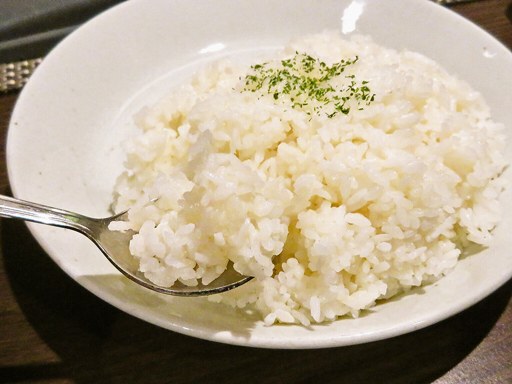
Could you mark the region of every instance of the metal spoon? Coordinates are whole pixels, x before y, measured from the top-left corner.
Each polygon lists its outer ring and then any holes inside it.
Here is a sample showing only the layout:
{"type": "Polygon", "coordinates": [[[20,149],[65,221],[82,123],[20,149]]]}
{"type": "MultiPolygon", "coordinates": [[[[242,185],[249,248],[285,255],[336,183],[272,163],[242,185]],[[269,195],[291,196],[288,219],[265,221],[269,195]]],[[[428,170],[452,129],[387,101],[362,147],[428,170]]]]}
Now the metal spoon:
{"type": "Polygon", "coordinates": [[[92,218],[68,211],[0,195],[0,217],[19,219],[74,230],[81,233],[94,242],[107,258],[120,272],[133,281],[151,290],[166,294],[178,296],[201,296],[224,292],[239,286],[249,281],[252,277],[243,276],[234,270],[231,261],[224,273],[208,285],[204,285],[200,283],[196,286],[191,287],[184,285],[179,282],[168,288],[156,285],[144,277],[142,273],[138,271],[138,263],[130,253],[129,248],[129,242],[134,233],[133,231],[112,231],[108,228],[111,221],[127,221],[127,211],[110,217],[102,218],[92,218]]]}

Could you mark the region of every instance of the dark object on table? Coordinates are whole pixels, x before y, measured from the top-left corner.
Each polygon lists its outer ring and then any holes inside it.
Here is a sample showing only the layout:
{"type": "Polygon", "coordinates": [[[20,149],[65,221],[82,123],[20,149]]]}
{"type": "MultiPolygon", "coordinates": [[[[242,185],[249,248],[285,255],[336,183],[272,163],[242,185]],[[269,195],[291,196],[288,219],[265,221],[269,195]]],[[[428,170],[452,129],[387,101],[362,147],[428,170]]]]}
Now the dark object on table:
{"type": "Polygon", "coordinates": [[[0,3],[0,63],[7,63],[42,57],[62,39],[80,25],[97,14],[118,3],[123,1],[121,0],[3,0],[0,3]]]}

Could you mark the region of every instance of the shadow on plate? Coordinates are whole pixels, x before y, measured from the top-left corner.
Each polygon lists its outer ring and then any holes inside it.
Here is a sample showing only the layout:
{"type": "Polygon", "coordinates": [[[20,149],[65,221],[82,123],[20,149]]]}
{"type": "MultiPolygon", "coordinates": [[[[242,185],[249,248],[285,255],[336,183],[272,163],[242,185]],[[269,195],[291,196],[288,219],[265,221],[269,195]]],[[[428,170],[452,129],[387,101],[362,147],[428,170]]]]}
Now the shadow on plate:
{"type": "Polygon", "coordinates": [[[199,329],[206,329],[215,334],[221,332],[229,332],[233,338],[245,340],[250,338],[252,328],[259,318],[256,314],[252,314],[208,301],[207,297],[178,297],[156,293],[141,287],[119,274],[108,274],[104,275],[92,275],[79,277],[78,281],[86,285],[100,285],[104,288],[103,293],[114,296],[131,305],[135,311],[144,311],[149,307],[152,312],[152,316],[158,318],[161,322],[177,324],[179,325],[182,319],[186,319],[184,326],[199,329]],[[246,321],[242,322],[228,319],[240,318],[241,314],[246,321]]]}
{"type": "MultiPolygon", "coordinates": [[[[459,363],[479,345],[493,327],[507,306],[511,296],[512,281],[486,299],[458,315],[430,327],[392,339],[348,347],[314,350],[269,350],[232,346],[200,340],[162,329],[125,314],[89,293],[64,274],[44,252],[32,237],[22,222],[2,220],[0,232],[5,270],[13,295],[29,325],[40,337],[33,343],[45,345],[26,345],[28,349],[49,348],[58,356],[58,362],[43,363],[23,366],[0,366],[0,382],[33,382],[54,379],[66,379],[76,383],[142,382],[147,383],[220,382],[229,384],[257,382],[276,383],[340,382],[355,383],[430,383],[443,375],[459,363]]],[[[46,361],[35,357],[31,361],[46,361]]],[[[111,284],[118,283],[114,277],[111,284]]]]}

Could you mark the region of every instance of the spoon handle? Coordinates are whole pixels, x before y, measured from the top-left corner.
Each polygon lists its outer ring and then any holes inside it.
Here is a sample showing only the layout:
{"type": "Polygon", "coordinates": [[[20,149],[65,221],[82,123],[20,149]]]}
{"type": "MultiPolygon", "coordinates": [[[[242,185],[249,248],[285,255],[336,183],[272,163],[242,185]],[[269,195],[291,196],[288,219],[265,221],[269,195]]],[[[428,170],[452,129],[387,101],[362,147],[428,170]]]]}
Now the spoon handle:
{"type": "Polygon", "coordinates": [[[0,217],[19,219],[49,225],[71,229],[87,234],[89,228],[83,223],[91,219],[84,216],[68,211],[39,204],[2,195],[0,195],[0,217]]]}

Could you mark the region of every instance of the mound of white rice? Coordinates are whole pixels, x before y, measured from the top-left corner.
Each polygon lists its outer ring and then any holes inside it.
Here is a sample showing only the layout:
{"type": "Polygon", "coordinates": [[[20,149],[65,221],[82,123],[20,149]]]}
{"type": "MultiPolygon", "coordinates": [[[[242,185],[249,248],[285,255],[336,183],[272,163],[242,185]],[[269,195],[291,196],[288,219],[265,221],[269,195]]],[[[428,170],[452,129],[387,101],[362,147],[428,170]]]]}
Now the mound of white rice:
{"type": "Polygon", "coordinates": [[[502,151],[505,142],[503,127],[490,119],[489,110],[481,96],[463,82],[451,76],[431,60],[413,52],[398,52],[378,46],[365,36],[346,41],[334,33],[322,33],[291,42],[274,63],[302,51],[330,65],[344,59],[359,57],[339,79],[355,78],[366,81],[375,97],[372,103],[352,104],[350,112],[329,116],[276,102],[272,94],[244,91],[245,77],[251,68],[240,68],[223,60],[199,72],[190,83],[176,89],[161,102],[136,116],[142,133],[127,145],[126,171],[119,178],[115,192],[115,210],[131,209],[128,223],[119,223],[116,228],[138,230],[131,243],[131,252],[140,262],[140,270],[152,281],[163,286],[172,286],[177,280],[192,286],[200,279],[207,284],[223,272],[229,259],[240,273],[257,277],[246,285],[210,299],[239,307],[256,307],[268,325],[277,322],[307,324],[332,320],[347,314],[355,316],[381,299],[439,279],[454,267],[463,248],[471,242],[487,246],[491,240],[491,232],[500,219],[499,196],[504,184],[499,177],[505,165],[502,151]]]}

